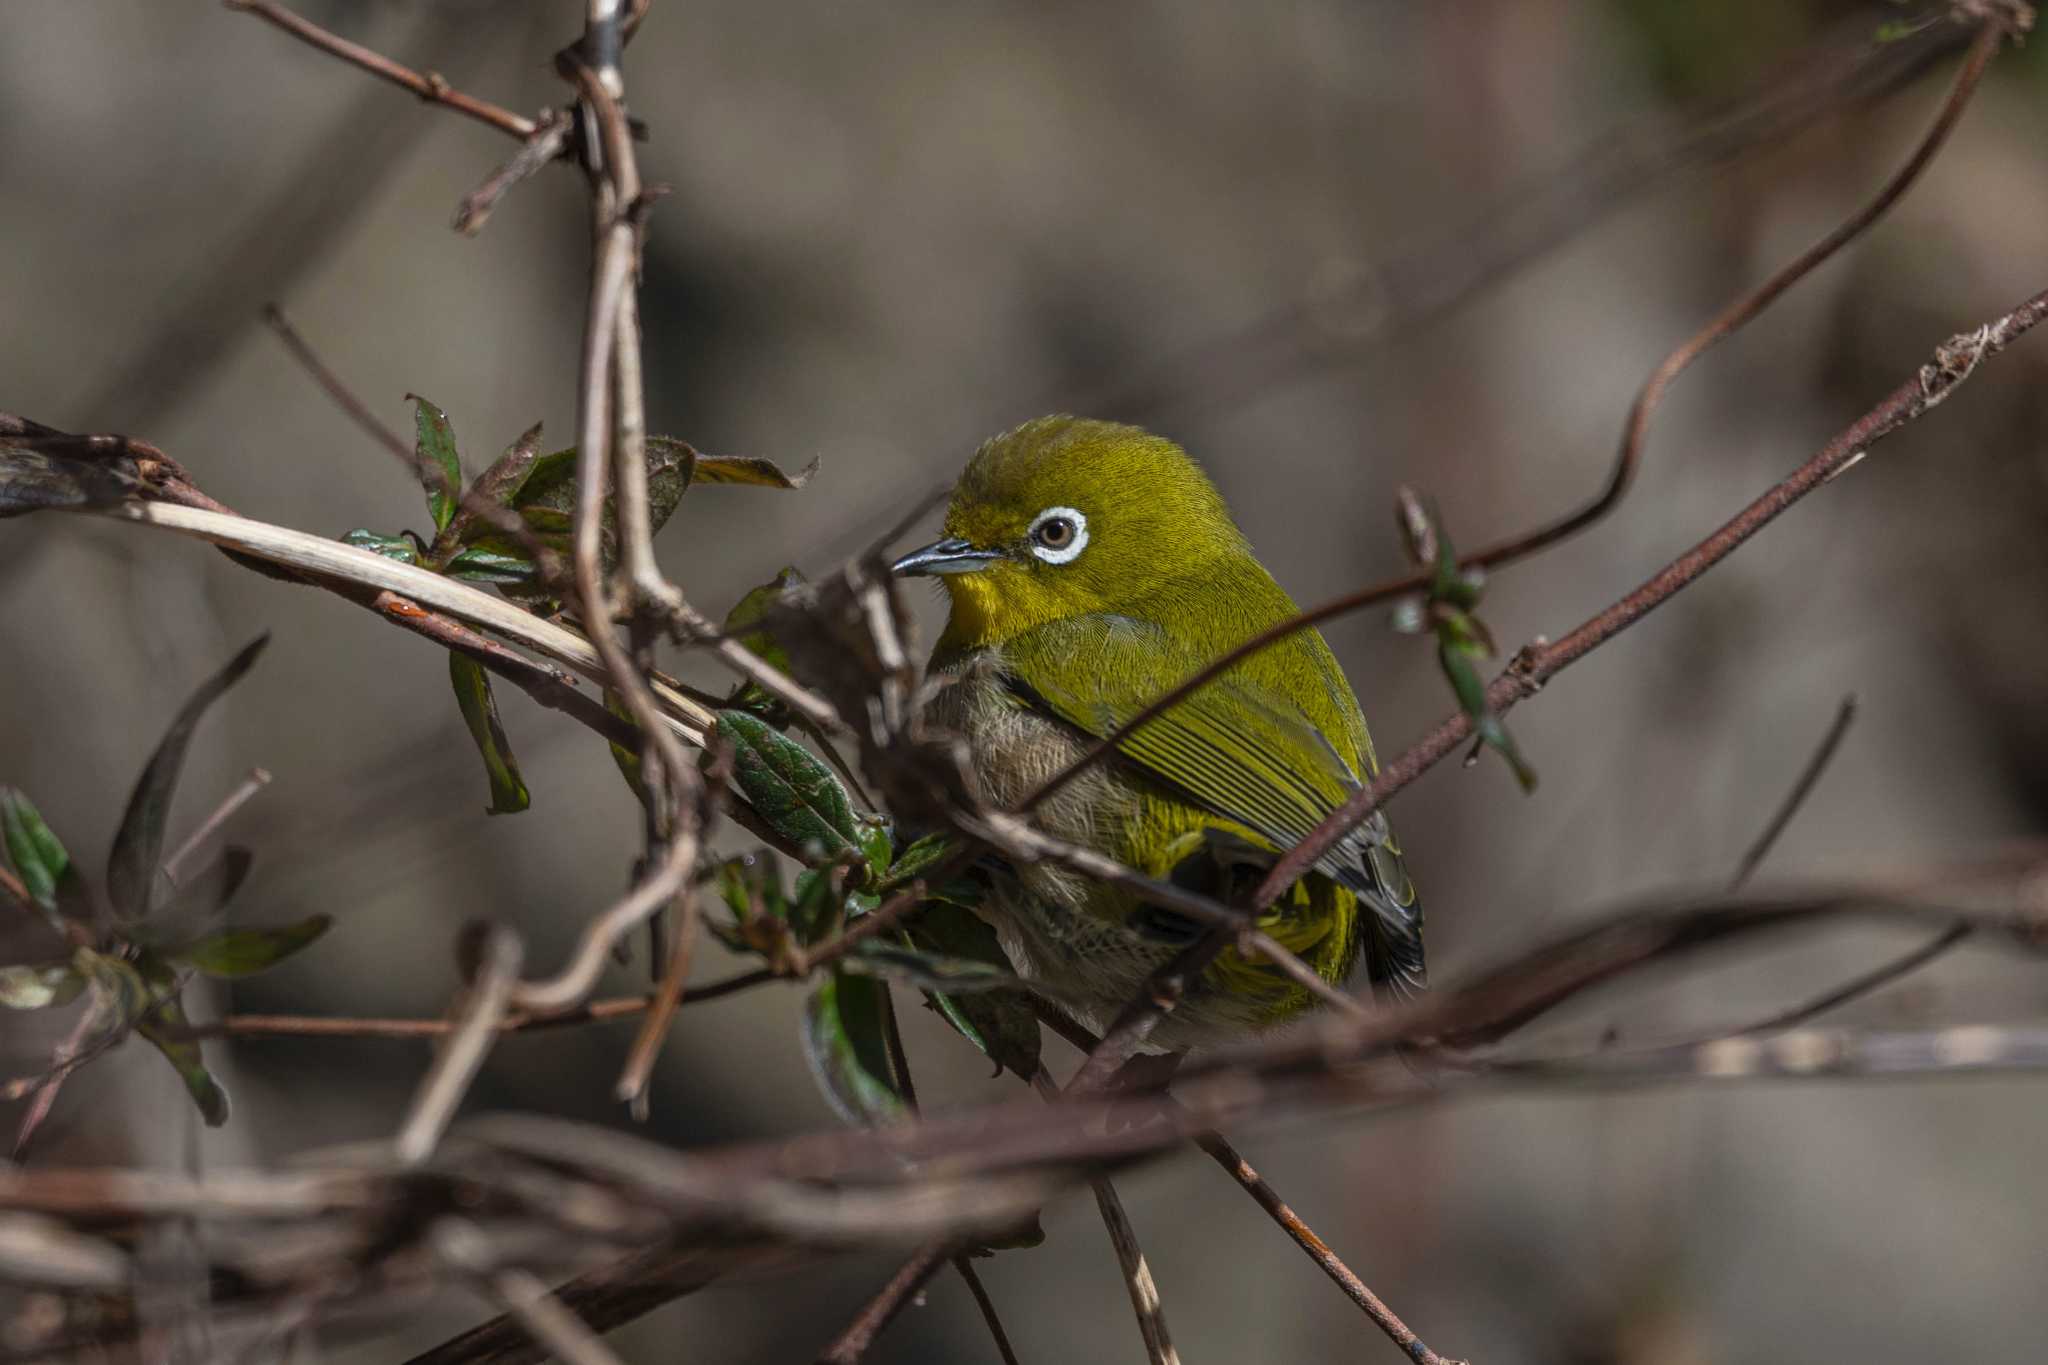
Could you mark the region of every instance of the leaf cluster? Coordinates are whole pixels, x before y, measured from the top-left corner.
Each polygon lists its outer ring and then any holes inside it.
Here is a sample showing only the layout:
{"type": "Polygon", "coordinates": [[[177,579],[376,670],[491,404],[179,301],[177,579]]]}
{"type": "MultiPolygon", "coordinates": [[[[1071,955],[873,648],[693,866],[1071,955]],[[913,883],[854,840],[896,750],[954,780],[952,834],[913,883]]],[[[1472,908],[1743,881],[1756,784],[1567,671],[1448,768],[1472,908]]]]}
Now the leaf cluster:
{"type": "Polygon", "coordinates": [[[275,928],[226,925],[227,909],[252,867],[252,852],[230,845],[197,869],[188,867],[189,848],[165,855],[169,813],[190,743],[204,714],[253,666],[268,638],[254,640],[199,686],[172,720],[131,792],[99,883],[91,883],[26,794],[0,786],[0,833],[12,874],[0,879],[0,911],[25,914],[41,922],[46,949],[0,967],[0,1005],[21,1011],[61,1007],[88,993],[91,1031],[76,1055],[88,1055],[133,1033],[150,1042],[177,1071],[208,1125],[220,1126],[229,1115],[229,1096],[205,1066],[199,1043],[190,1036],[181,996],[193,975],[231,979],[261,971],[305,949],[331,926],[330,916],[318,915],[275,928]]]}

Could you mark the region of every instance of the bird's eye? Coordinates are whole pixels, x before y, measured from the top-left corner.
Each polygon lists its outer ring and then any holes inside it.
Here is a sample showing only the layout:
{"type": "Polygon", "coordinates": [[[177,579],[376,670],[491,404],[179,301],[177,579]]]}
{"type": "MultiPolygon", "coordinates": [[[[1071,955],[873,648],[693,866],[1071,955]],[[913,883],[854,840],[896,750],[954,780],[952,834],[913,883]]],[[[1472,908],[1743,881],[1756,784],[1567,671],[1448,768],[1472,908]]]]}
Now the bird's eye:
{"type": "Polygon", "coordinates": [[[1028,534],[1033,555],[1045,562],[1059,564],[1070,562],[1084,549],[1088,541],[1088,531],[1086,517],[1075,508],[1053,507],[1044,510],[1033,520],[1028,534]]]}

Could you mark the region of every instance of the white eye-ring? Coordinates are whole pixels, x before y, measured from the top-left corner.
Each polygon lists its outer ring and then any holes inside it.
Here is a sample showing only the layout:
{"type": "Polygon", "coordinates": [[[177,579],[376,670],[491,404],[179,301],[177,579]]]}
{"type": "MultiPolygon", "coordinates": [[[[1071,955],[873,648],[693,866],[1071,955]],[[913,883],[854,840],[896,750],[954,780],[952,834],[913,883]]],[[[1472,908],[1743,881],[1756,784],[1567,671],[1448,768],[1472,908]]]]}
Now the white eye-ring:
{"type": "Polygon", "coordinates": [[[1063,564],[1073,561],[1088,544],[1089,536],[1086,517],[1080,511],[1068,507],[1056,506],[1045,509],[1035,517],[1027,533],[1032,554],[1046,563],[1063,564]]]}

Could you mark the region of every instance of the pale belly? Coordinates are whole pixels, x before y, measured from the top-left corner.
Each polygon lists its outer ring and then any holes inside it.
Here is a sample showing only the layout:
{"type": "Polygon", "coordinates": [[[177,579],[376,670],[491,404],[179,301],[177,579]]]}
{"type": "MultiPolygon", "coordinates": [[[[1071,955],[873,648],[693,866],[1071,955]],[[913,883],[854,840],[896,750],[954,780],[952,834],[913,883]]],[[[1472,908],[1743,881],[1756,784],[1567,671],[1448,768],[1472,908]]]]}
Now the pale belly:
{"type": "MultiPolygon", "coordinates": [[[[1051,863],[1018,866],[1015,879],[996,878],[977,911],[994,929],[1016,972],[1098,1036],[1143,989],[1148,977],[1186,945],[1125,927],[1130,904],[1125,895],[1051,863]]],[[[1014,704],[988,667],[970,668],[934,699],[927,714],[932,722],[967,738],[983,797],[994,807],[1012,808],[1086,750],[1083,742],[1060,724],[1014,704]]],[[[1137,813],[1138,791],[1121,778],[1098,767],[1055,794],[1034,815],[1039,826],[1057,838],[1121,857],[1107,832],[1123,828],[1137,813]]],[[[1267,1021],[1267,1012],[1255,1001],[1236,999],[1196,985],[1153,1034],[1151,1051],[1176,1050],[1237,1039],[1267,1021]]]]}

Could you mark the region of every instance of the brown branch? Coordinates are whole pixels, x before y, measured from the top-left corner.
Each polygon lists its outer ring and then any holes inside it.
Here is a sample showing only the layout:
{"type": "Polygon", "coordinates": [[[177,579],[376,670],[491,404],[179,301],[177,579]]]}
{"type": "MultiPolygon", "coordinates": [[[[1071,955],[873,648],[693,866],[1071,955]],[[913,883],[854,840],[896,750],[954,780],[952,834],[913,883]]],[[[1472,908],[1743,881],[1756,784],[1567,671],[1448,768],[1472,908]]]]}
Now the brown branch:
{"type": "MultiPolygon", "coordinates": [[[[193,1025],[180,1036],[198,1037],[304,1037],[427,1038],[442,1036],[452,1030],[453,1022],[444,1018],[382,1018],[247,1014],[232,1014],[212,1023],[193,1025]]],[[[495,1025],[499,1033],[529,1032],[637,1017],[651,1008],[654,996],[644,995],[594,1001],[575,1008],[552,1013],[510,1012],[495,1025]]],[[[690,991],[681,1005],[701,1004],[777,980],[775,972],[761,967],[731,976],[690,991]]]]}
{"type": "Polygon", "coordinates": [[[864,1357],[876,1338],[900,1312],[907,1302],[945,1264],[955,1245],[949,1238],[925,1243],[903,1264],[878,1293],[817,1357],[818,1365],[853,1365],[864,1357]]]}
{"type": "Polygon", "coordinates": [[[1373,1292],[1297,1214],[1231,1144],[1218,1133],[1197,1135],[1195,1142],[1222,1167],[1383,1332],[1418,1365],[1469,1365],[1466,1361],[1447,1359],[1431,1349],[1373,1292]]]}
{"type": "Polygon", "coordinates": [[[1091,1181],[1091,1190],[1117,1258],[1145,1348],[1149,1365],[1179,1365],[1180,1358],[1171,1341],[1158,1290],[1136,1232],[1113,1185],[1104,1177],[1091,1181]]]}
{"type": "MultiPolygon", "coordinates": [[[[1937,153],[1960,118],[2007,29],[2009,19],[1998,15],[1983,18],[1969,55],[1931,125],[1902,166],[1866,205],[1792,262],[1735,301],[1666,356],[1639,390],[1626,420],[1620,448],[1602,490],[1584,506],[1539,528],[1509,537],[1460,558],[1461,569],[1490,569],[1538,553],[1582,532],[1612,512],[1625,495],[1638,468],[1651,417],[1671,383],[1701,355],[1754,318],[1793,285],[1874,224],[1906,192],[1937,153]]],[[[1020,806],[1028,812],[1117,749],[1122,740],[1245,659],[1305,629],[1361,609],[1426,590],[1434,573],[1426,570],[1368,586],[1317,605],[1249,638],[1140,710],[1034,791],[1020,806]]]]}
{"type": "MultiPolygon", "coordinates": [[[[1568,162],[1533,175],[1463,223],[1431,225],[1359,271],[1356,284],[1284,308],[1076,397],[1070,390],[1051,395],[1033,409],[1118,413],[1136,421],[1169,406],[1185,414],[1239,403],[1278,384],[1380,344],[1403,341],[1683,171],[1733,161],[1758,149],[1774,149],[1843,111],[1888,97],[1969,41],[1973,27],[1986,16],[1979,0],[1960,0],[1898,39],[1874,37],[1875,21],[1866,13],[1851,14],[1828,35],[1757,82],[1754,93],[1737,100],[1718,100],[1668,116],[1634,116],[1613,132],[1594,139],[1568,162]]],[[[2017,25],[2023,17],[2008,0],[1993,0],[2017,25]]]]}
{"type": "Polygon", "coordinates": [[[573,126],[573,119],[557,111],[546,109],[518,152],[462,200],[453,223],[454,229],[465,236],[474,236],[480,232],[499,202],[513,187],[536,174],[563,153],[573,126]]]}
{"type": "Polygon", "coordinates": [[[951,1264],[968,1288],[996,1347],[1003,1365],[1019,1365],[1018,1359],[996,1310],[995,1306],[973,1264],[972,1258],[963,1253],[951,1257],[951,1264]]]}
{"type": "Polygon", "coordinates": [[[400,1165],[415,1166],[430,1158],[487,1055],[517,983],[524,949],[517,935],[503,925],[493,925],[484,930],[476,949],[477,963],[451,1028],[419,1087],[392,1147],[400,1165]]]}
{"type": "MultiPolygon", "coordinates": [[[[559,573],[558,554],[541,540],[522,515],[475,484],[465,489],[434,461],[427,459],[379,417],[325,361],[273,302],[264,306],[263,317],[293,358],[341,411],[377,444],[398,459],[415,480],[442,494],[458,510],[442,538],[459,543],[458,524],[480,519],[514,540],[531,558],[540,581],[551,582],[559,573]]],[[[541,431],[537,424],[526,436],[537,442],[541,431]]],[[[437,558],[428,565],[437,569],[445,566],[437,558]]]]}
{"type": "MultiPolygon", "coordinates": [[[[1812,458],[1646,582],[1552,644],[1540,639],[1523,649],[1486,692],[1487,708],[1497,716],[1538,691],[1550,678],[1628,628],[1721,561],[1794,504],[1862,459],[1872,446],[1937,406],[1986,359],[1997,354],[2048,315],[2048,291],[2043,291],[1988,325],[1953,337],[1937,349],[1934,359],[1835,437],[1812,458]]],[[[1451,753],[1473,732],[1471,715],[1459,711],[1391,763],[1277,862],[1252,899],[1258,909],[1270,905],[1333,845],[1372,814],[1387,799],[1451,753]]]]}
{"type": "Polygon", "coordinates": [[[1775,1032],[1802,1023],[1890,984],[1944,954],[1965,940],[1974,931],[1970,924],[1956,924],[1942,931],[1920,946],[1800,1004],[1731,1030],[1725,1030],[1717,1037],[1775,1032]]]}
{"type": "Polygon", "coordinates": [[[1857,713],[1856,699],[1852,693],[1842,699],[1831,724],[1784,799],[1744,855],[1728,885],[1728,891],[1737,891],[1745,886],[1773,848],[1798,811],[1808,798],[1837,751],[1857,713]]]}
{"type": "Polygon", "coordinates": [[[226,8],[253,15],[313,47],[410,92],[427,102],[440,104],[516,138],[528,138],[537,130],[535,121],[454,89],[436,72],[419,72],[341,37],[268,0],[222,0],[226,8]]]}
{"type": "Polygon", "coordinates": [[[268,770],[257,767],[249,770],[243,778],[162,863],[162,869],[166,878],[175,885],[180,882],[184,867],[241,808],[273,780],[268,770]]]}

